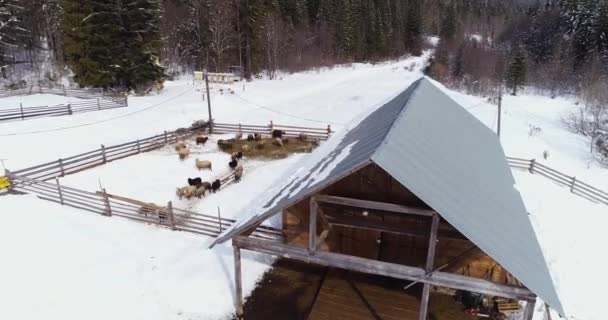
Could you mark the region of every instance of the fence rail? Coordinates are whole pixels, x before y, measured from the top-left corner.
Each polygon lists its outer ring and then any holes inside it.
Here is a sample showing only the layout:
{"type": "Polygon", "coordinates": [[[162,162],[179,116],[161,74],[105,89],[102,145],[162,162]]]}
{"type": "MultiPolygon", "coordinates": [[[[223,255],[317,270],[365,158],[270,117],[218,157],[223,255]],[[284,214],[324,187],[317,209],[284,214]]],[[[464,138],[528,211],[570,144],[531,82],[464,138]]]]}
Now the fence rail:
{"type": "MultiPolygon", "coordinates": [[[[108,147],[101,145],[99,149],[41,164],[34,166],[13,171],[11,172],[15,175],[44,181],[83,171],[113,161],[153,150],[159,149],[170,143],[176,143],[181,139],[185,139],[201,132],[206,129],[194,128],[196,129],[181,129],[156,135],[150,137],[108,147]]],[[[252,128],[265,128],[265,132],[261,130],[257,133],[271,134],[272,130],[279,128],[289,128],[289,135],[297,136],[301,132],[319,132],[315,135],[310,134],[310,137],[326,140],[331,133],[325,129],[302,127],[290,127],[278,125],[270,126],[256,126],[237,124],[223,124],[214,124],[214,128],[222,128],[221,130],[214,129],[214,133],[252,133],[252,128]]]]}
{"type": "Polygon", "coordinates": [[[539,174],[551,180],[561,186],[568,187],[572,193],[576,194],[589,200],[603,204],[608,205],[608,193],[578,179],[574,176],[567,175],[555,169],[549,167],[541,163],[534,159],[529,160],[520,158],[511,157],[507,157],[508,162],[511,167],[517,169],[526,170],[533,174],[539,174]]]}
{"type": "Polygon", "coordinates": [[[281,125],[275,124],[271,121],[269,125],[256,125],[238,124],[216,123],[213,124],[213,129],[214,133],[235,133],[250,134],[257,133],[270,135],[275,130],[279,130],[284,131],[284,136],[291,137],[297,137],[301,134],[306,134],[308,137],[323,140],[327,140],[332,132],[331,128],[329,125],[325,128],[300,127],[296,126],[281,125]]]}
{"type": "Polygon", "coordinates": [[[65,86],[49,87],[40,86],[36,85],[37,86],[31,86],[27,88],[11,89],[5,89],[0,92],[0,98],[15,96],[37,94],[53,94],[66,96],[80,98],[102,97],[115,96],[117,95],[112,92],[107,92],[102,89],[90,88],[84,89],[66,88],[65,86]]]}
{"type": "Polygon", "coordinates": [[[0,110],[0,122],[19,120],[25,120],[35,118],[71,115],[77,113],[81,113],[127,107],[127,100],[126,97],[119,101],[113,100],[107,100],[99,98],[51,106],[23,107],[21,103],[19,108],[3,109],[0,110]]]}
{"type": "MultiPolygon", "coordinates": [[[[236,222],[234,219],[225,218],[220,215],[210,215],[188,210],[173,207],[172,202],[168,202],[166,206],[161,206],[151,203],[146,203],[141,201],[107,193],[105,189],[97,192],[91,192],[61,185],[58,179],[53,182],[44,181],[9,173],[8,177],[13,181],[12,190],[34,194],[41,199],[106,216],[116,216],[140,222],[152,224],[178,231],[182,231],[206,236],[215,237],[236,222]]],[[[265,226],[260,226],[254,231],[253,236],[265,239],[281,239],[283,235],[281,230],[265,226]]]]}

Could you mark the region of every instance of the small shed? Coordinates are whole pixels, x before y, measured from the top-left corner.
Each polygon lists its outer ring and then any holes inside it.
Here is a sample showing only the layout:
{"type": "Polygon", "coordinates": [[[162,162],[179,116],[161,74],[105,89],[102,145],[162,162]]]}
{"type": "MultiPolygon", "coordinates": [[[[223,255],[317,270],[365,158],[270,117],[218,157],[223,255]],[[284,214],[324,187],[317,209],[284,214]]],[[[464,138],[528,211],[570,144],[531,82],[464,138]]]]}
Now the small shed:
{"type": "Polygon", "coordinates": [[[422,78],[380,108],[355,120],[310,155],[299,162],[269,190],[248,206],[241,219],[216,239],[212,246],[231,239],[234,247],[237,313],[242,313],[240,250],[249,250],[306,262],[422,283],[418,319],[426,319],[431,286],[460,290],[525,301],[524,319],[531,319],[537,296],[563,315],[563,310],[546,262],[520,195],[514,187],[515,183],[499,140],[495,134],[452,99],[428,78],[422,78]],[[268,219],[281,216],[284,240],[280,242],[249,237],[254,229],[268,219]]]}

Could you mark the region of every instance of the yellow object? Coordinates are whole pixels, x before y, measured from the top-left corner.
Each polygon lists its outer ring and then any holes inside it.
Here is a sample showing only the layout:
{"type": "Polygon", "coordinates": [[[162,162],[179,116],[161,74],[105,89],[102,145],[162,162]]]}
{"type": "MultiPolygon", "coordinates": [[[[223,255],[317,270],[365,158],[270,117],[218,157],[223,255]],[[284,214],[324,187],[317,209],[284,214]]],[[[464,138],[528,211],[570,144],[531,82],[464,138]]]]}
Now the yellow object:
{"type": "Polygon", "coordinates": [[[7,177],[1,176],[0,179],[0,190],[6,189],[7,188],[11,186],[10,179],[9,181],[7,177]]]}

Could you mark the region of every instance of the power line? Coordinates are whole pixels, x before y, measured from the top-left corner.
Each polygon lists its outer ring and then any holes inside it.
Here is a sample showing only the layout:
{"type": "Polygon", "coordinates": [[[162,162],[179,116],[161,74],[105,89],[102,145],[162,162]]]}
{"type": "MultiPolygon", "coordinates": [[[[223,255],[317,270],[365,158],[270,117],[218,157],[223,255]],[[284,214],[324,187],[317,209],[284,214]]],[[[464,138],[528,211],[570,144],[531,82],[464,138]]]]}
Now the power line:
{"type": "Polygon", "coordinates": [[[319,123],[336,125],[340,125],[342,126],[346,124],[344,123],[338,123],[308,118],[306,118],[298,116],[271,108],[267,106],[256,103],[244,98],[241,96],[235,93],[235,96],[244,101],[261,109],[264,109],[268,111],[282,115],[301,120],[319,123]]]}
{"type": "Polygon", "coordinates": [[[23,132],[20,132],[4,134],[0,134],[0,137],[25,135],[51,132],[67,130],[82,127],[90,126],[111,121],[123,118],[149,110],[157,107],[183,96],[193,90],[193,88],[191,88],[175,96],[163,101],[148,107],[130,113],[115,117],[97,121],[93,122],[76,125],[56,128],[52,129],[23,132]]]}

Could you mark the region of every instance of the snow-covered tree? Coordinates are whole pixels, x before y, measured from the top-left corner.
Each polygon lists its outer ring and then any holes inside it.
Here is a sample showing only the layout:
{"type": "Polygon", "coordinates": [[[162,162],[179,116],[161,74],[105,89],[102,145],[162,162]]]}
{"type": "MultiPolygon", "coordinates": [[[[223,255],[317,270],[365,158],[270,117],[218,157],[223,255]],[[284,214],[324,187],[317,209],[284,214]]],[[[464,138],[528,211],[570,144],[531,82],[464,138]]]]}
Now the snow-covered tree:
{"type": "Polygon", "coordinates": [[[13,53],[22,45],[25,37],[29,32],[22,23],[22,19],[24,12],[24,8],[18,0],[0,0],[0,74],[5,78],[7,77],[6,72],[8,65],[16,63],[13,53]]]}

